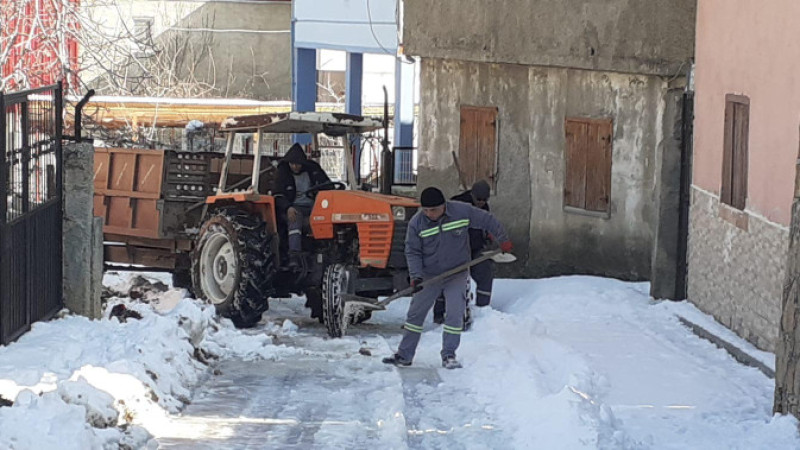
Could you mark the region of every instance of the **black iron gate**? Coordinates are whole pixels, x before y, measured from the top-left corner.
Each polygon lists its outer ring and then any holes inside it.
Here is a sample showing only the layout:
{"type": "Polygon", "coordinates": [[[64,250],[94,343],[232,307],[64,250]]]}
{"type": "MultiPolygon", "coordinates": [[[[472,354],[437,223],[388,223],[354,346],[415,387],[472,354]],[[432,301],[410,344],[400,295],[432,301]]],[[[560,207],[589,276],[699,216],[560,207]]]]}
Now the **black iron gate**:
{"type": "Polygon", "coordinates": [[[8,343],[28,330],[33,322],[51,317],[62,307],[62,128],[62,88],[59,84],[22,92],[0,95],[0,198],[0,344],[8,343]]]}

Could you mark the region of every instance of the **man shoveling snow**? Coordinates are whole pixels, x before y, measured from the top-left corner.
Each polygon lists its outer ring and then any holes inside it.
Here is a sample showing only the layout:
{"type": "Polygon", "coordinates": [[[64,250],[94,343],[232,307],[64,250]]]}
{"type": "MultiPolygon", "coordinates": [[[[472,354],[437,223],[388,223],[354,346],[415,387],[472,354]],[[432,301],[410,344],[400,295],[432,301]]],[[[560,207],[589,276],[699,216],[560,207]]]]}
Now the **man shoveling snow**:
{"type": "MultiPolygon", "coordinates": [[[[426,278],[431,279],[456,267],[469,263],[471,259],[469,235],[467,230],[471,228],[484,230],[492,234],[501,244],[502,251],[511,252],[512,245],[502,224],[491,214],[463,203],[455,202],[446,202],[443,194],[438,188],[428,187],[421,194],[421,210],[410,221],[406,238],[405,247],[412,287],[419,287],[426,278]]],[[[424,320],[437,298],[444,297],[448,313],[443,326],[442,349],[441,354],[443,367],[450,369],[460,368],[461,364],[456,360],[456,351],[460,343],[466,302],[464,287],[468,281],[468,270],[463,270],[438,282],[427,284],[414,294],[404,326],[404,335],[396,353],[392,356],[383,359],[384,363],[400,366],[410,366],[422,333],[424,320]]]]}

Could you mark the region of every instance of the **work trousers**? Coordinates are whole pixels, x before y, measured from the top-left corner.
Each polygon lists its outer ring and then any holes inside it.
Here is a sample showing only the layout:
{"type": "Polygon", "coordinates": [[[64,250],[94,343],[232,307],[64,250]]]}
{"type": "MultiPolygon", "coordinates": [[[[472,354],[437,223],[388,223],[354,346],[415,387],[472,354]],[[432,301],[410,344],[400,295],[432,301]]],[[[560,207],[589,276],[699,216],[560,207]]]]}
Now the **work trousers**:
{"type": "MultiPolygon", "coordinates": [[[[481,307],[490,305],[494,276],[494,262],[491,260],[486,260],[470,268],[470,275],[476,284],[476,305],[481,307]]],[[[447,309],[443,298],[438,298],[434,306],[434,316],[444,316],[447,309]]],[[[473,255],[473,259],[481,255],[480,253],[473,255]]]]}
{"type": "Polygon", "coordinates": [[[312,207],[308,206],[300,206],[294,205],[289,208],[291,209],[295,209],[297,213],[294,221],[287,219],[288,223],[288,246],[290,252],[298,252],[302,251],[302,235],[304,226],[309,223],[309,219],[312,207]]]}
{"type": "Polygon", "coordinates": [[[463,321],[466,302],[464,285],[468,280],[468,272],[464,271],[438,282],[427,285],[413,296],[407,315],[404,334],[397,353],[403,360],[412,361],[423,330],[424,320],[437,298],[444,297],[448,313],[443,327],[442,346],[441,355],[443,359],[450,356],[454,357],[460,342],[461,334],[463,330],[463,321]]]}

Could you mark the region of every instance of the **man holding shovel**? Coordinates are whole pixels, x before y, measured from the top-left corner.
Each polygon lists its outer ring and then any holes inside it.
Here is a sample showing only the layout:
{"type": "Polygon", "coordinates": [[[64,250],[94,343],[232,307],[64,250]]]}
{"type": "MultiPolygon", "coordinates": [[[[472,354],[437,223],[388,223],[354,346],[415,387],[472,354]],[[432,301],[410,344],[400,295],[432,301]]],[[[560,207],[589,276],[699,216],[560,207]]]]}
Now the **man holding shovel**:
{"type": "Polygon", "coordinates": [[[470,272],[466,269],[444,279],[429,284],[424,281],[471,262],[471,255],[468,228],[486,230],[498,241],[503,252],[510,252],[513,247],[503,227],[495,217],[489,213],[464,203],[445,200],[444,196],[438,188],[430,187],[423,190],[420,200],[422,209],[410,220],[405,243],[405,250],[412,287],[425,286],[414,294],[407,314],[404,335],[396,353],[392,356],[383,359],[384,363],[400,366],[410,366],[422,333],[424,320],[437,298],[444,297],[447,313],[443,329],[443,341],[441,354],[443,367],[450,369],[460,368],[461,364],[456,360],[456,351],[460,343],[466,299],[464,289],[470,272]]]}

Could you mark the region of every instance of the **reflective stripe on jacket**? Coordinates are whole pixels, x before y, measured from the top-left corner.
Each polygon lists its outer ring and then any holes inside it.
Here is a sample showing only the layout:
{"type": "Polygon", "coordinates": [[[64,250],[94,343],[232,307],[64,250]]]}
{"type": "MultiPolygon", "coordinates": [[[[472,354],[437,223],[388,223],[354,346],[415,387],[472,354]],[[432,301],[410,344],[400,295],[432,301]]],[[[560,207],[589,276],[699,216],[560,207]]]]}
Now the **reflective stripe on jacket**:
{"type": "Polygon", "coordinates": [[[405,252],[411,277],[424,279],[433,277],[465,263],[471,260],[471,255],[468,229],[472,228],[484,230],[490,233],[500,242],[508,240],[505,229],[492,214],[464,203],[447,200],[444,215],[437,221],[432,221],[425,216],[421,209],[410,220],[405,243],[405,252]]]}

